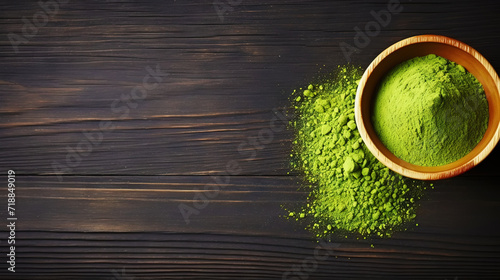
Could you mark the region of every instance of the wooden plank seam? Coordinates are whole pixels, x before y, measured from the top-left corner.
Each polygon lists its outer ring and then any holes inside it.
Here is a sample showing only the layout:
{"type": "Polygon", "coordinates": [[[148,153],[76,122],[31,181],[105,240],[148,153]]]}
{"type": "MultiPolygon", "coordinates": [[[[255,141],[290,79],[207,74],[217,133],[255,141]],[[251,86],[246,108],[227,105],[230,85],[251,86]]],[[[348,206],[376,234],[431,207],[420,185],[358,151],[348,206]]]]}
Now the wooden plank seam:
{"type": "MultiPolygon", "coordinates": [[[[81,164],[85,157],[88,157],[96,147],[100,145],[106,134],[111,132],[116,128],[112,120],[101,120],[99,123],[99,128],[96,132],[82,131],[82,139],[73,147],[66,147],[67,152],[64,162],[53,161],[52,166],[54,173],[60,182],[64,181],[62,175],[70,172],[81,164]]],[[[156,64],[155,70],[149,65],[145,67],[147,74],[143,77],[141,85],[136,86],[127,94],[121,94],[120,97],[113,100],[110,105],[110,110],[115,114],[120,114],[118,119],[122,120],[128,117],[132,109],[136,109],[142,101],[148,97],[149,92],[157,89],[162,82],[164,82],[164,78],[171,74],[164,72],[160,69],[160,64],[156,64]]]]}
{"type": "Polygon", "coordinates": [[[271,144],[275,137],[275,133],[285,130],[290,120],[293,119],[293,114],[286,112],[286,108],[274,108],[272,111],[274,115],[269,122],[268,126],[260,129],[257,134],[257,136],[249,137],[241,142],[238,146],[237,150],[240,155],[246,156],[247,157],[239,161],[233,159],[226,162],[224,170],[221,175],[211,176],[213,182],[205,185],[203,190],[199,190],[194,194],[192,202],[190,205],[183,203],[178,204],[179,211],[187,225],[191,222],[189,218],[193,215],[199,215],[203,209],[205,209],[209,204],[211,199],[215,199],[223,188],[229,184],[232,176],[241,175],[243,170],[240,164],[240,161],[250,161],[256,159],[258,151],[264,149],[266,145],[271,144]],[[282,122],[278,127],[277,122],[282,122]],[[222,181],[221,177],[225,177],[222,181]]]}

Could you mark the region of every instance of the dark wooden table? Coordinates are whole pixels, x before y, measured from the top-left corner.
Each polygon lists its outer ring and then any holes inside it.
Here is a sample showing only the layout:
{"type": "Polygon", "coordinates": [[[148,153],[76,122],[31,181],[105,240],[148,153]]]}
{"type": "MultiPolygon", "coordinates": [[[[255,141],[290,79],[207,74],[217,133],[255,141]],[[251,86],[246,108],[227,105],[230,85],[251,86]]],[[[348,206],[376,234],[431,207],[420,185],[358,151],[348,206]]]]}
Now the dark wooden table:
{"type": "Polygon", "coordinates": [[[42,6],[35,1],[2,1],[0,8],[0,106],[1,148],[0,153],[1,189],[0,217],[7,226],[9,217],[15,217],[15,273],[8,271],[9,227],[3,226],[0,233],[0,279],[338,279],[357,278],[414,279],[500,278],[500,153],[498,148],[480,165],[464,175],[435,183],[435,187],[421,203],[416,221],[420,225],[386,239],[361,240],[336,238],[331,243],[319,245],[304,226],[284,219],[281,205],[299,206],[308,195],[299,189],[298,176],[287,172],[292,132],[269,128],[286,106],[289,93],[350,60],[365,68],[380,51],[403,38],[420,34],[438,34],[453,37],[474,47],[500,71],[500,1],[436,1],[402,0],[399,7],[388,7],[389,1],[256,1],[234,0],[178,1],[64,0],[41,0],[42,6]],[[362,42],[356,30],[364,30],[378,13],[395,8],[387,22],[371,23],[369,41],[362,42]],[[15,170],[15,216],[8,214],[8,170],[15,170]],[[358,49],[347,58],[340,47],[342,42],[358,49]],[[178,208],[188,211],[189,224],[178,208]]]}

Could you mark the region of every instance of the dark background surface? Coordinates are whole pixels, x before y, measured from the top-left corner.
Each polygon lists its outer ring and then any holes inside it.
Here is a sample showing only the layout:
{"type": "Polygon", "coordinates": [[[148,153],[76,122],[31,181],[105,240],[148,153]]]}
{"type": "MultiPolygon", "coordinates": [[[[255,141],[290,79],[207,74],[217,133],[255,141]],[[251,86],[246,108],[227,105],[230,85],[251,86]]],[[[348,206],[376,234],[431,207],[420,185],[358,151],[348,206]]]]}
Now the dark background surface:
{"type": "MultiPolygon", "coordinates": [[[[7,225],[7,170],[16,171],[16,274],[7,271],[7,228],[2,226],[0,234],[0,279],[307,279],[383,278],[388,279],[455,279],[500,277],[500,153],[498,148],[481,164],[464,175],[435,183],[435,187],[421,203],[415,225],[389,239],[356,240],[338,237],[322,248],[330,257],[285,278],[287,272],[313,258],[317,240],[301,225],[284,219],[281,205],[299,205],[305,201],[306,193],[300,191],[297,174],[288,174],[289,145],[293,135],[288,131],[273,133],[271,143],[250,146],[276,115],[272,112],[288,106],[287,98],[292,91],[347,62],[339,46],[342,41],[355,47],[356,26],[362,29],[373,19],[371,12],[386,9],[388,1],[241,1],[219,1],[229,9],[219,16],[213,1],[74,1],[70,0],[37,29],[36,34],[19,45],[16,54],[7,34],[23,35],[23,17],[31,21],[42,8],[34,1],[3,1],[0,5],[0,169],[4,183],[0,183],[0,217],[7,225]],[[112,109],[114,103],[137,86],[142,85],[148,66],[170,74],[142,100],[132,100],[129,114],[112,109]],[[113,123],[115,129],[103,131],[102,139],[76,161],[69,156],[85,138],[84,132],[97,134],[102,120],[113,123]],[[186,223],[179,211],[179,204],[192,205],[211,195],[203,208],[186,223]],[[216,187],[216,176],[225,175],[228,162],[242,168],[235,176],[223,177],[220,191],[204,192],[204,186],[216,187]],[[69,167],[62,172],[55,170],[54,164],[69,167]]],[[[421,34],[445,35],[465,42],[483,54],[496,69],[500,69],[500,1],[419,1],[401,1],[403,12],[392,15],[390,23],[352,56],[352,63],[365,67],[385,48],[404,38],[421,34]]]]}

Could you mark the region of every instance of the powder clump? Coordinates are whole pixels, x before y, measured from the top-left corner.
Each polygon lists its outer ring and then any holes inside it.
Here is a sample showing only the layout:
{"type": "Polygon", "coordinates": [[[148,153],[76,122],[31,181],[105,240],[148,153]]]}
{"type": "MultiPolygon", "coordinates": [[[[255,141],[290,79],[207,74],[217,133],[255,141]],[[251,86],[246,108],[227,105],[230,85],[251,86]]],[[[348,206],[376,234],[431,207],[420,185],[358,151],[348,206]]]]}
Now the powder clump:
{"type": "Polygon", "coordinates": [[[438,166],[447,164],[457,160],[469,153],[481,140],[487,128],[488,122],[488,105],[483,87],[472,74],[466,71],[464,67],[439,56],[431,54],[423,57],[419,57],[403,62],[391,70],[380,83],[373,105],[372,121],[374,128],[382,143],[396,156],[408,162],[423,166],[438,166]]]}
{"type": "Polygon", "coordinates": [[[311,84],[305,90],[295,91],[291,98],[295,109],[295,117],[290,123],[295,132],[295,137],[293,142],[292,167],[302,173],[310,191],[307,204],[299,211],[290,211],[288,217],[296,219],[305,219],[311,223],[307,226],[321,238],[334,232],[359,234],[363,236],[374,234],[381,236],[387,236],[415,217],[416,202],[420,197],[424,188],[421,182],[406,179],[390,170],[382,164],[372,155],[363,142],[357,129],[354,116],[354,105],[357,86],[362,73],[361,69],[350,66],[341,66],[333,76],[317,84],[311,84]]]}

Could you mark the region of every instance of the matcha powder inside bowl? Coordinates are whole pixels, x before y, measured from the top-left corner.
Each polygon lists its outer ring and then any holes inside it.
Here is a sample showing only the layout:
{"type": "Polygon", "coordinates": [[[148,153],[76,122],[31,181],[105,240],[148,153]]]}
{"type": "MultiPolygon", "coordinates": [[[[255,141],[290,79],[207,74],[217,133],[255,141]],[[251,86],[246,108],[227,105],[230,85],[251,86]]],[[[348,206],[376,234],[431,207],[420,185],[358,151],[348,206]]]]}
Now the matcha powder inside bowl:
{"type": "Polygon", "coordinates": [[[292,167],[301,173],[309,191],[308,203],[298,211],[289,211],[289,218],[306,221],[309,229],[313,230],[320,239],[334,233],[351,233],[363,236],[374,234],[381,236],[388,236],[394,231],[403,227],[404,223],[414,219],[416,204],[425,187],[421,182],[410,180],[392,172],[373,156],[362,141],[354,120],[354,103],[357,85],[362,73],[361,69],[350,66],[342,66],[330,77],[299,91],[295,91],[292,97],[296,114],[290,125],[296,134],[293,142],[292,167]]]}
{"type": "Polygon", "coordinates": [[[400,64],[390,71],[381,82],[373,104],[372,122],[375,130],[382,143],[396,156],[415,165],[426,166],[441,166],[457,160],[469,153],[481,140],[487,128],[488,122],[488,103],[482,86],[473,75],[466,71],[462,66],[441,57],[432,54],[427,56],[414,58],[400,64]]]}

